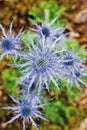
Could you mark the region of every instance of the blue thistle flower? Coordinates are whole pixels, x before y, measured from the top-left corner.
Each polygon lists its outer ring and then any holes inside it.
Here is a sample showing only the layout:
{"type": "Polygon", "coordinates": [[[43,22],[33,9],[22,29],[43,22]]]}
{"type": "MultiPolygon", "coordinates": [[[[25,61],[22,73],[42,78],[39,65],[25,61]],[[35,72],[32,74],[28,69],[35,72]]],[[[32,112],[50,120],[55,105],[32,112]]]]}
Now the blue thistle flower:
{"type": "Polygon", "coordinates": [[[29,89],[30,91],[30,87],[31,89],[33,83],[36,81],[36,85],[38,86],[38,91],[39,93],[44,85],[45,85],[47,90],[49,91],[49,84],[51,80],[55,85],[58,89],[58,85],[55,79],[57,78],[55,77],[60,78],[61,78],[62,74],[61,73],[60,67],[58,65],[58,61],[59,57],[56,54],[52,49],[46,49],[48,48],[44,45],[45,43],[40,44],[42,45],[35,46],[33,42],[32,43],[30,47],[29,45],[29,52],[25,54],[24,53],[24,58],[22,55],[21,60],[26,62],[23,63],[18,65],[12,65],[14,66],[21,67],[21,71],[20,71],[23,75],[20,79],[19,84],[23,83],[25,81],[29,80],[28,90],[29,89]]]}
{"type": "Polygon", "coordinates": [[[10,28],[8,34],[6,34],[4,29],[1,24],[0,27],[2,31],[3,34],[2,39],[0,43],[0,49],[1,47],[0,52],[1,50],[0,61],[5,55],[8,56],[10,54],[14,60],[14,55],[17,56],[17,54],[20,50],[20,45],[21,47],[22,41],[20,40],[20,36],[22,32],[22,29],[20,30],[17,36],[14,36],[14,34],[12,34],[12,29],[13,21],[10,25],[10,28]]]}
{"type": "Polygon", "coordinates": [[[35,26],[36,26],[36,29],[32,28],[30,29],[32,30],[36,32],[37,32],[37,34],[33,36],[39,36],[39,38],[43,38],[43,34],[45,38],[46,39],[51,39],[56,38],[54,37],[58,34],[62,35],[62,33],[64,29],[63,29],[60,27],[53,27],[54,22],[56,21],[58,17],[54,18],[49,24],[48,19],[47,15],[46,14],[44,22],[41,26],[38,24],[32,21],[35,26]]]}
{"type": "Polygon", "coordinates": [[[38,130],[37,124],[35,122],[33,118],[40,118],[44,120],[48,120],[43,117],[43,112],[42,114],[39,110],[41,107],[41,109],[45,106],[47,105],[43,104],[39,104],[38,100],[36,100],[36,97],[33,97],[29,95],[30,96],[26,95],[28,96],[23,96],[22,100],[20,101],[17,100],[11,96],[10,96],[14,103],[18,105],[12,107],[10,106],[2,108],[6,110],[11,110],[14,114],[15,116],[10,120],[5,124],[7,124],[11,123],[17,119],[20,118],[24,119],[23,120],[22,122],[23,126],[23,130],[25,130],[25,126],[26,120],[32,121],[31,122],[36,129],[37,130],[38,130]]]}
{"type": "Polygon", "coordinates": [[[73,70],[73,73],[72,71],[68,74],[67,74],[70,84],[71,88],[72,87],[74,83],[79,89],[81,89],[80,86],[80,84],[84,84],[82,85],[87,86],[87,83],[84,81],[83,81],[82,77],[87,77],[87,73],[84,72],[87,71],[87,68],[83,67],[85,68],[80,68],[80,70],[76,71],[78,70],[73,70]],[[85,69],[86,69],[86,70],[85,71],[85,69]]]}
{"type": "Polygon", "coordinates": [[[86,75],[84,70],[87,70],[87,68],[83,63],[83,58],[80,57],[79,54],[80,53],[82,52],[80,51],[76,53],[74,53],[74,48],[73,50],[67,51],[61,56],[60,62],[61,66],[65,72],[65,76],[67,76],[70,82],[70,84],[71,88],[74,83],[76,84],[78,88],[80,88],[79,83],[81,83],[85,85],[86,87],[87,85],[82,79],[81,81],[81,77],[86,76],[87,76],[87,73],[86,75]]]}
{"type": "Polygon", "coordinates": [[[73,69],[77,70],[78,69],[82,66],[83,66],[82,62],[83,64],[83,58],[80,57],[79,54],[80,53],[82,52],[80,51],[76,53],[74,53],[74,48],[71,50],[69,50],[65,51],[63,55],[62,56],[61,55],[60,62],[62,66],[63,67],[69,70],[73,69]]]}
{"type": "Polygon", "coordinates": [[[57,17],[50,22],[49,24],[48,19],[48,18],[46,14],[44,22],[41,26],[36,23],[33,21],[32,20],[33,23],[36,27],[36,29],[31,28],[31,30],[35,31],[36,33],[37,34],[32,34],[32,37],[39,37],[40,40],[44,38],[46,42],[46,44],[49,44],[45,46],[47,46],[50,45],[48,46],[52,48],[55,47],[58,52],[60,50],[64,51],[65,50],[65,46],[64,42],[65,42],[67,38],[66,37],[67,33],[65,34],[64,35],[65,28],[59,27],[60,26],[53,27],[54,22],[56,21],[58,17],[57,17]]]}

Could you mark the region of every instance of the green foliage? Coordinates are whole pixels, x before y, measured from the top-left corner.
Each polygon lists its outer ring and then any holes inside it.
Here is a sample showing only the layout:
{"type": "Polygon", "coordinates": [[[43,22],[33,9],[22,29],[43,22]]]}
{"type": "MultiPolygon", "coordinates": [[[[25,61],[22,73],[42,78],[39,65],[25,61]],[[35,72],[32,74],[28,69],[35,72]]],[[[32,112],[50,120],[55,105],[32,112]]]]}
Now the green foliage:
{"type": "MultiPolygon", "coordinates": [[[[42,19],[45,13],[46,16],[47,14],[47,16],[49,20],[50,21],[54,19],[55,17],[60,16],[65,12],[65,7],[63,6],[58,6],[58,3],[56,1],[48,2],[44,1],[46,2],[39,2],[38,4],[38,8],[33,7],[28,13],[28,14],[34,18],[35,22],[39,23],[43,23],[43,19],[42,19]]],[[[67,20],[65,19],[61,19],[63,20],[60,20],[59,24],[62,26],[64,26],[67,20]]]]}
{"type": "Polygon", "coordinates": [[[27,45],[30,43],[30,38],[29,37],[32,32],[29,30],[28,31],[24,31],[21,36],[21,38],[24,42],[26,46],[27,45]]]}
{"type": "Polygon", "coordinates": [[[63,90],[63,87],[62,90],[64,91],[65,91],[67,98],[68,102],[73,102],[75,98],[79,98],[82,93],[82,91],[80,89],[78,92],[78,89],[74,87],[71,89],[69,85],[67,84],[65,89],[63,90]]]}
{"type": "MultiPolygon", "coordinates": [[[[57,100],[53,100],[53,102],[51,99],[51,103],[49,100],[49,104],[50,105],[46,106],[45,111],[46,114],[45,115],[46,118],[53,123],[58,124],[63,128],[65,127],[63,126],[70,125],[71,121],[72,122],[71,120],[75,121],[76,120],[76,116],[77,116],[79,110],[76,108],[71,104],[69,103],[71,102],[66,101],[62,97],[57,100]]],[[[75,92],[74,95],[75,97],[75,92]]]]}
{"type": "Polygon", "coordinates": [[[53,101],[51,101],[50,105],[47,106],[45,110],[46,115],[46,119],[47,117],[51,122],[61,124],[59,125],[64,126],[69,123],[69,119],[70,117],[75,115],[76,113],[76,108],[70,105],[65,104],[65,101],[62,99],[60,99],[56,101],[51,102],[53,101]]]}
{"type": "MultiPolygon", "coordinates": [[[[73,105],[74,101],[75,98],[79,98],[79,97],[82,93],[82,91],[77,91],[79,90],[75,87],[71,88],[70,87],[68,83],[66,84],[65,80],[61,80],[63,81],[58,81],[59,86],[60,90],[59,92],[56,87],[51,83],[50,85],[51,93],[55,93],[53,94],[54,96],[53,101],[51,100],[49,100],[45,103],[49,103],[48,104],[45,109],[45,113],[46,113],[45,115],[47,119],[53,123],[58,124],[64,129],[64,128],[66,125],[70,125],[71,122],[76,120],[76,114],[78,117],[77,113],[78,115],[78,109],[73,105]]],[[[50,95],[49,96],[50,98],[50,95]]]]}
{"type": "Polygon", "coordinates": [[[65,43],[67,45],[68,49],[72,49],[72,47],[77,49],[77,50],[81,48],[79,45],[78,41],[71,39],[70,40],[66,40],[65,43]]]}
{"type": "Polygon", "coordinates": [[[50,86],[50,91],[53,92],[54,92],[56,102],[59,98],[60,101],[59,96],[59,95],[63,94],[65,94],[60,97],[63,98],[68,99],[67,100],[67,102],[71,102],[74,101],[75,97],[77,97],[77,98],[81,95],[82,91],[80,89],[78,92],[78,88],[75,86],[74,85],[72,89],[67,81],[67,83],[66,84],[66,79],[61,80],[55,81],[57,82],[60,89],[60,90],[57,89],[51,81],[50,86]],[[65,97],[63,97],[63,96],[64,96],[65,97]]]}
{"type": "MultiPolygon", "coordinates": [[[[33,33],[29,30],[24,32],[23,33],[21,37],[21,38],[25,43],[25,47],[28,47],[29,44],[31,44],[31,40],[29,39],[33,36],[31,34],[33,33]]],[[[34,37],[36,38],[33,38],[35,44],[36,43],[37,45],[38,41],[38,38],[34,37]]]]}
{"type": "Polygon", "coordinates": [[[71,40],[66,40],[65,43],[66,45],[69,50],[73,48],[74,50],[74,52],[80,52],[79,55],[80,56],[85,59],[84,60],[85,62],[87,55],[87,50],[86,50],[79,45],[78,41],[77,41],[73,39],[69,39],[71,40]]]}
{"type": "Polygon", "coordinates": [[[12,94],[10,95],[16,95],[16,91],[17,93],[16,88],[18,79],[17,72],[18,71],[10,69],[6,69],[2,71],[2,74],[3,86],[5,86],[7,90],[12,94]]]}

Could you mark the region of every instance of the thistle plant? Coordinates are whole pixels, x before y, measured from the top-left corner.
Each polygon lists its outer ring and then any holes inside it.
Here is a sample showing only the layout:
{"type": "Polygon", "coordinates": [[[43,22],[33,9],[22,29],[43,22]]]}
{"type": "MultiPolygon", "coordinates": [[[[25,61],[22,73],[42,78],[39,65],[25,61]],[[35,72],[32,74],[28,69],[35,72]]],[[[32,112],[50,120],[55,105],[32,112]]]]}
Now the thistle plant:
{"type": "Polygon", "coordinates": [[[39,110],[39,109],[44,107],[44,104],[39,104],[40,97],[39,96],[39,101],[38,99],[37,101],[38,97],[36,99],[36,96],[26,95],[27,96],[23,95],[21,99],[21,101],[19,101],[15,99],[11,96],[10,96],[14,103],[18,105],[11,107],[12,106],[5,107],[2,109],[10,110],[14,113],[14,117],[5,124],[7,124],[11,123],[20,117],[21,118],[23,119],[22,123],[23,127],[23,130],[25,130],[25,124],[26,120],[32,121],[31,122],[36,129],[37,130],[38,130],[38,129],[37,125],[33,119],[33,118],[37,117],[35,118],[40,118],[44,120],[46,120],[43,116],[43,115],[39,110]]]}
{"type": "Polygon", "coordinates": [[[41,37],[42,39],[42,35],[44,35],[46,39],[50,37],[51,39],[51,36],[54,36],[58,29],[59,31],[59,28],[56,28],[52,27],[53,23],[55,22],[57,18],[56,18],[50,23],[48,23],[48,18],[46,14],[45,20],[42,26],[38,25],[37,23],[33,22],[35,25],[37,29],[33,29],[33,28],[30,29],[38,33],[35,35],[38,35],[40,39],[41,37]]]}
{"type": "Polygon", "coordinates": [[[13,21],[10,25],[10,28],[7,34],[6,34],[5,30],[1,24],[0,27],[0,28],[2,31],[3,36],[2,37],[0,43],[0,49],[1,55],[0,56],[0,60],[5,56],[11,55],[14,61],[15,55],[16,57],[19,51],[20,53],[21,48],[20,45],[21,47],[22,41],[20,40],[20,36],[22,32],[22,29],[20,30],[17,36],[16,36],[12,33],[12,29],[13,21]]]}
{"type": "Polygon", "coordinates": [[[46,41],[43,42],[43,39],[42,42],[39,44],[43,44],[38,46],[38,47],[34,45],[34,44],[33,42],[31,48],[29,45],[29,51],[25,54],[23,55],[22,53],[22,57],[21,60],[24,60],[24,63],[17,65],[19,64],[15,64],[12,66],[16,66],[21,67],[21,71],[20,72],[24,75],[20,78],[19,83],[20,84],[21,84],[25,81],[29,80],[31,82],[28,85],[28,90],[33,89],[31,88],[33,83],[34,83],[35,80],[36,82],[37,87],[38,85],[38,91],[39,93],[45,84],[47,90],[49,91],[49,84],[51,80],[55,85],[58,89],[58,84],[56,82],[55,78],[62,78],[62,75],[60,71],[60,66],[58,66],[58,61],[59,57],[57,56],[56,52],[55,52],[52,50],[45,47],[46,41]]]}
{"type": "Polygon", "coordinates": [[[42,25],[41,26],[35,22],[31,20],[31,22],[37,27],[35,28],[29,28],[33,31],[37,33],[32,36],[36,37],[34,36],[39,37],[39,39],[43,38],[43,35],[47,41],[47,38],[49,40],[53,40],[59,37],[62,38],[60,37],[65,35],[63,33],[65,29],[66,28],[59,27],[59,25],[57,26],[53,26],[53,25],[56,21],[58,18],[59,17],[54,18],[49,24],[48,12],[46,12],[45,15],[45,19],[42,25]]]}
{"type": "Polygon", "coordinates": [[[83,80],[81,80],[82,75],[83,77],[87,76],[86,71],[87,68],[86,65],[83,64],[83,58],[78,55],[82,52],[80,51],[79,51],[76,53],[74,53],[74,49],[70,50],[68,50],[61,56],[60,61],[61,66],[65,69],[65,73],[67,74],[64,74],[68,77],[70,84],[71,88],[72,87],[74,83],[75,83],[78,88],[80,89],[80,87],[79,83],[83,84],[83,85],[87,86],[87,82],[86,84],[83,80]]]}
{"type": "Polygon", "coordinates": [[[58,89],[57,91],[61,90],[60,89],[58,85],[58,80],[65,80],[67,83],[69,80],[70,87],[74,86],[75,83],[78,88],[80,88],[80,84],[78,83],[81,83],[87,87],[87,83],[82,80],[82,77],[86,77],[87,75],[87,66],[83,64],[83,60],[81,56],[80,58],[79,52],[75,53],[73,49],[69,50],[66,45],[65,42],[68,38],[67,39],[67,34],[63,34],[65,29],[58,26],[52,26],[57,19],[56,17],[51,23],[48,23],[47,16],[46,17],[44,23],[42,26],[34,22],[35,26],[36,25],[37,29],[31,29],[35,31],[35,33],[28,35],[30,41],[28,44],[28,48],[26,49],[21,49],[22,39],[22,31],[21,29],[16,37],[12,32],[12,23],[11,23],[9,32],[10,33],[6,34],[4,29],[1,24],[0,27],[2,31],[3,35],[3,36],[0,42],[0,48],[1,54],[0,59],[4,58],[4,56],[10,54],[13,58],[14,60],[14,56],[17,55],[19,59],[20,59],[18,64],[17,59],[14,62],[11,66],[12,67],[19,67],[21,75],[19,79],[18,83],[21,87],[21,89],[19,92],[20,98],[21,100],[16,99],[11,96],[12,101],[17,105],[13,106],[4,107],[4,109],[9,110],[11,110],[15,116],[9,121],[6,124],[11,123],[17,119],[22,117],[23,130],[25,130],[25,124],[27,120],[31,121],[32,125],[38,130],[37,124],[35,123],[34,119],[40,118],[44,120],[45,120],[44,115],[40,110],[42,110],[46,105],[47,104],[43,104],[41,99],[45,97],[39,95],[43,92],[45,87],[50,94],[50,83],[52,82],[58,89]]]}

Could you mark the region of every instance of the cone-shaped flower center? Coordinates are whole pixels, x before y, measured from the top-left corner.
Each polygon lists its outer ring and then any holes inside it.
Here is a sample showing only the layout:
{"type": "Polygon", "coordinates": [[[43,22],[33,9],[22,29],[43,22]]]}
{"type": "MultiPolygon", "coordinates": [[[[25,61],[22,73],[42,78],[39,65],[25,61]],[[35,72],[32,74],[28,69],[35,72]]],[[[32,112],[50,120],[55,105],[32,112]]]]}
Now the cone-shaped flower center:
{"type": "Polygon", "coordinates": [[[49,28],[45,26],[42,27],[41,31],[39,33],[42,38],[42,34],[45,36],[45,38],[49,37],[50,34],[50,31],[49,28]],[[41,34],[41,33],[43,33],[41,34]]]}
{"type": "Polygon", "coordinates": [[[8,50],[10,50],[12,45],[11,46],[11,42],[8,40],[6,39],[2,41],[2,45],[3,49],[8,50]]]}
{"type": "Polygon", "coordinates": [[[22,116],[25,117],[29,117],[30,113],[31,115],[31,110],[29,106],[30,105],[24,105],[23,107],[22,105],[21,112],[22,116]]]}
{"type": "Polygon", "coordinates": [[[70,56],[66,57],[68,56],[64,57],[64,59],[63,64],[67,66],[72,66],[73,64],[73,58],[70,56]]]}
{"type": "Polygon", "coordinates": [[[80,72],[76,71],[75,74],[77,78],[80,77],[80,72]]]}
{"type": "Polygon", "coordinates": [[[44,71],[45,67],[46,69],[47,63],[47,58],[46,60],[43,56],[42,58],[39,58],[36,62],[37,69],[40,71],[44,71]]]}

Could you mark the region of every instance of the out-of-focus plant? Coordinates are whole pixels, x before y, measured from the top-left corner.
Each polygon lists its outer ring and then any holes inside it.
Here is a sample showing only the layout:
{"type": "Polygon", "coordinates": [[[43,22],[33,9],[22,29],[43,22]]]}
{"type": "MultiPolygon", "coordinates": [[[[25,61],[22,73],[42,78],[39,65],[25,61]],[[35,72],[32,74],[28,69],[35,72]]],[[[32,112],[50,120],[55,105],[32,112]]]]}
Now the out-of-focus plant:
{"type": "MultiPolygon", "coordinates": [[[[47,14],[48,16],[49,21],[50,21],[55,18],[55,17],[60,16],[65,12],[66,8],[63,6],[58,6],[58,3],[55,1],[48,2],[44,1],[46,2],[43,1],[38,3],[38,7],[37,8],[33,7],[31,10],[30,9],[28,13],[30,17],[31,16],[37,23],[43,23],[42,15],[43,17],[45,12],[46,16],[47,14]],[[53,6],[54,4],[54,8],[53,6]]],[[[62,17],[62,21],[61,19],[58,24],[61,26],[64,26],[66,24],[67,20],[63,18],[62,17]]]]}
{"type": "Polygon", "coordinates": [[[10,94],[15,96],[17,93],[17,89],[16,85],[17,87],[18,74],[16,70],[10,69],[6,69],[2,71],[2,80],[3,80],[2,84],[10,93],[10,94]]]}
{"type": "Polygon", "coordinates": [[[79,124],[83,117],[87,116],[85,114],[84,116],[83,110],[81,108],[77,108],[73,106],[71,106],[73,105],[69,103],[71,102],[66,102],[64,98],[59,98],[57,101],[53,100],[55,101],[51,101],[49,106],[47,106],[45,110],[46,116],[50,121],[50,124],[54,124],[56,127],[56,125],[61,127],[60,130],[69,130],[73,128],[78,127],[79,124]],[[77,119],[77,123],[76,121],[77,119]]]}
{"type": "Polygon", "coordinates": [[[78,116],[78,114],[80,110],[73,105],[75,98],[79,98],[79,97],[82,93],[82,91],[79,91],[78,93],[78,89],[74,87],[73,89],[70,88],[68,84],[65,83],[65,81],[58,81],[59,87],[61,88],[61,92],[58,92],[56,88],[55,88],[53,84],[50,84],[51,88],[51,91],[52,95],[49,95],[49,97],[53,95],[54,95],[52,99],[51,101],[51,99],[45,102],[49,104],[50,105],[46,106],[45,110],[44,110],[46,114],[45,114],[48,120],[49,119],[52,123],[56,124],[59,124],[61,127],[62,128],[64,129],[66,125],[67,126],[68,124],[68,127],[71,123],[71,121],[74,125],[73,121],[74,123],[75,121],[78,116]]]}
{"type": "Polygon", "coordinates": [[[69,122],[69,118],[70,120],[71,116],[74,116],[74,118],[77,111],[78,110],[74,107],[70,105],[70,106],[66,104],[64,100],[62,99],[60,99],[56,101],[51,102],[53,101],[51,101],[49,106],[46,107],[45,111],[47,119],[49,119],[51,122],[56,123],[62,126],[62,127],[66,126],[69,122]]]}

